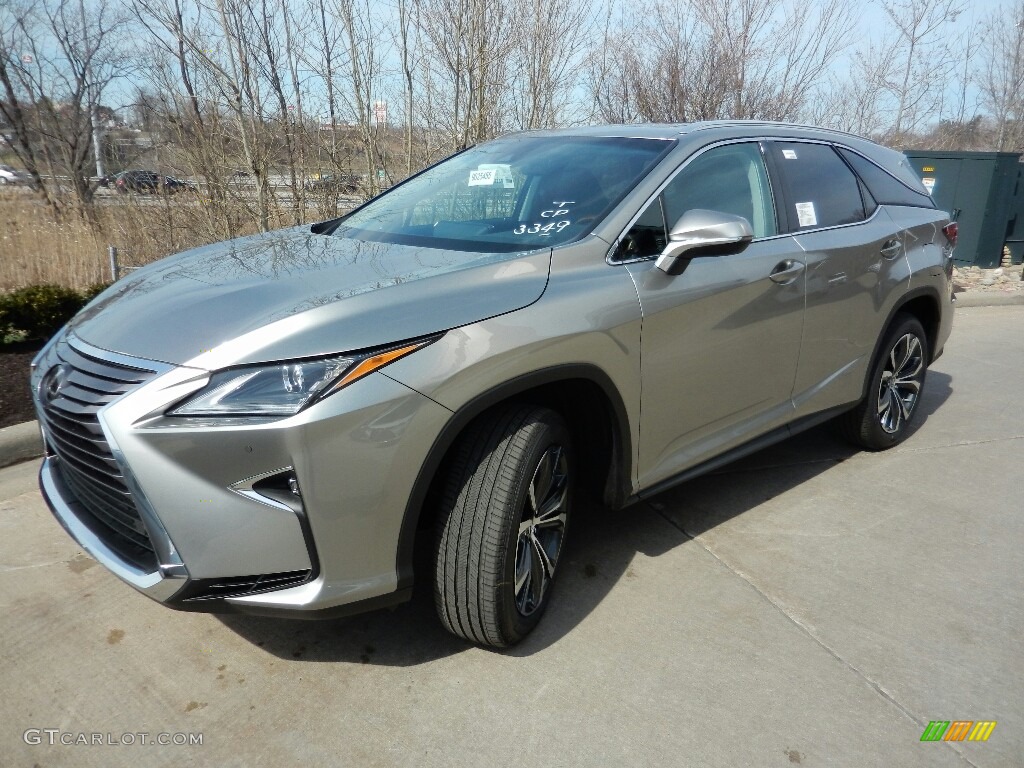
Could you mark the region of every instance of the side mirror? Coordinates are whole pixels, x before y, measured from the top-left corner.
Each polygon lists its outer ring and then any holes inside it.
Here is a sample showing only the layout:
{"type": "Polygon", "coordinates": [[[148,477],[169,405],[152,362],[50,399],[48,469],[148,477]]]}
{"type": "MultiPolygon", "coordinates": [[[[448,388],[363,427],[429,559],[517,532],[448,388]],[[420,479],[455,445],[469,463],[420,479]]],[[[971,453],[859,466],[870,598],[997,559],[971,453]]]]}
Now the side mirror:
{"type": "Polygon", "coordinates": [[[670,275],[680,274],[694,256],[724,255],[742,252],[753,239],[753,232],[750,223],[743,217],[722,212],[702,209],[692,209],[683,214],[670,231],[669,242],[655,263],[656,267],[670,275]]]}

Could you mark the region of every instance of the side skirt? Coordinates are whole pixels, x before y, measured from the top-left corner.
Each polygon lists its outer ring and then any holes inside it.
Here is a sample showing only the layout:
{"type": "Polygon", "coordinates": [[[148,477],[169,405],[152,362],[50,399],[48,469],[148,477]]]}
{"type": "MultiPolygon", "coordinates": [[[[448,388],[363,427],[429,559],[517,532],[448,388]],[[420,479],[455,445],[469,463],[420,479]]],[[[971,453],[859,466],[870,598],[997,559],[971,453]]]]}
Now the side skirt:
{"type": "Polygon", "coordinates": [[[648,498],[726,465],[821,424],[845,412],[856,405],[856,401],[803,417],[795,421],[772,430],[750,441],[685,470],[638,492],[627,500],[623,506],[627,506],[648,498]]]}

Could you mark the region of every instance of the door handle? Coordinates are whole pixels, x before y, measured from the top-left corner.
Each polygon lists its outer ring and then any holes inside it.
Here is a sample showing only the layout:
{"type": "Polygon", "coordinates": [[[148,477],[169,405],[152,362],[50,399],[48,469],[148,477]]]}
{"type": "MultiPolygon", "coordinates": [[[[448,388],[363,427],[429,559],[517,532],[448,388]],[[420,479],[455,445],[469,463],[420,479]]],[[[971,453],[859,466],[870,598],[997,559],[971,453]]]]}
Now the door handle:
{"type": "Polygon", "coordinates": [[[888,259],[893,259],[897,257],[902,250],[902,246],[899,240],[895,239],[891,239],[884,244],[880,250],[881,255],[888,259]]]}
{"type": "Polygon", "coordinates": [[[788,284],[794,281],[799,274],[803,271],[805,267],[804,263],[791,259],[786,259],[775,266],[769,276],[772,281],[781,284],[788,284]]]}

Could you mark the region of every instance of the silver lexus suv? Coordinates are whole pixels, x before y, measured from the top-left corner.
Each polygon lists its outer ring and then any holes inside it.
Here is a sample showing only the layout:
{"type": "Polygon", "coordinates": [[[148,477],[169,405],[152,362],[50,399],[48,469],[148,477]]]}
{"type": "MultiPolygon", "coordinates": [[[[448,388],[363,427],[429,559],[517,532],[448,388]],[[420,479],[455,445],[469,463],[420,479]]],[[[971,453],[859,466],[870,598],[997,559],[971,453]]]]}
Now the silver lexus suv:
{"type": "Polygon", "coordinates": [[[575,502],[586,492],[617,509],[832,417],[867,450],[898,444],[915,418],[927,367],[941,352],[952,327],[951,264],[957,229],[934,204],[902,155],[855,136],[778,123],[719,122],[682,125],[618,126],[517,134],[476,146],[433,166],[339,219],[199,248],[141,268],[103,292],[44,348],[33,363],[32,384],[47,452],[40,473],[42,491],[58,520],[84,549],[138,591],[178,609],[303,617],[340,615],[408,600],[415,576],[433,581],[438,615],[447,629],[475,643],[505,647],[528,634],[546,610],[575,502]],[[413,574],[413,552],[426,546],[433,565],[413,574]]]}

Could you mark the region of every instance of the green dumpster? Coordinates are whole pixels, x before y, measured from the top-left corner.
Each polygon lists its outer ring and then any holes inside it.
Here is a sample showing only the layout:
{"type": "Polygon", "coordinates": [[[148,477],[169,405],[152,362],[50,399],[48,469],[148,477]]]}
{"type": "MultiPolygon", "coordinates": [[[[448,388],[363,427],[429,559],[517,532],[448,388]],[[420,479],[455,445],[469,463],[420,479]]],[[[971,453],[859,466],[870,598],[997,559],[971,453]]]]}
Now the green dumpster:
{"type": "Polygon", "coordinates": [[[958,266],[996,267],[1000,265],[1004,246],[1009,246],[1018,264],[1024,254],[1024,190],[1021,177],[1022,168],[1019,153],[999,152],[907,151],[906,155],[933,197],[938,207],[950,212],[959,222],[958,244],[953,257],[958,266]]]}

